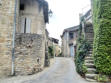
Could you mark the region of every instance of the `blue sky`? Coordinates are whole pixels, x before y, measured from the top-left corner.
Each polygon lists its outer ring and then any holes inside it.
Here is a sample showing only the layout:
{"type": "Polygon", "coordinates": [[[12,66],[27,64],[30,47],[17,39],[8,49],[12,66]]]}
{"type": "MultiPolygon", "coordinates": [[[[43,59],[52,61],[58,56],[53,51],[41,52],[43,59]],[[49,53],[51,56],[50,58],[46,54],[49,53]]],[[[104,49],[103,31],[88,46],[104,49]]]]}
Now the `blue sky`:
{"type": "Polygon", "coordinates": [[[60,36],[65,28],[67,28],[78,25],[79,23],[79,13],[83,13],[90,9],[90,0],[47,0],[49,4],[49,8],[53,11],[53,15],[50,19],[50,23],[48,25],[47,23],[47,28],[50,34],[50,36],[55,38],[60,39],[60,36]]]}

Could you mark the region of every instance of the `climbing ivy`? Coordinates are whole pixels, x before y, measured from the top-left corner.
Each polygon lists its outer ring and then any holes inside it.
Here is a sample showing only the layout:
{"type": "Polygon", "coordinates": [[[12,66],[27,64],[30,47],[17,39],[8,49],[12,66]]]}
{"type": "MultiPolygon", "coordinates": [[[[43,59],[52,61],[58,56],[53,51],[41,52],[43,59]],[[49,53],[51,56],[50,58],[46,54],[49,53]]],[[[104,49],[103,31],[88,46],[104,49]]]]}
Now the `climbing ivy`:
{"type": "Polygon", "coordinates": [[[84,61],[87,54],[90,48],[90,44],[84,39],[84,35],[82,33],[82,27],[80,23],[79,36],[78,41],[77,50],[75,58],[76,69],[79,74],[83,76],[84,76],[87,71],[87,67],[84,65],[84,61]]]}
{"type": "Polygon", "coordinates": [[[111,7],[110,9],[111,4],[111,0],[93,0],[93,15],[94,31],[94,49],[93,53],[94,57],[95,65],[99,73],[107,74],[107,75],[111,74],[111,7]]]}

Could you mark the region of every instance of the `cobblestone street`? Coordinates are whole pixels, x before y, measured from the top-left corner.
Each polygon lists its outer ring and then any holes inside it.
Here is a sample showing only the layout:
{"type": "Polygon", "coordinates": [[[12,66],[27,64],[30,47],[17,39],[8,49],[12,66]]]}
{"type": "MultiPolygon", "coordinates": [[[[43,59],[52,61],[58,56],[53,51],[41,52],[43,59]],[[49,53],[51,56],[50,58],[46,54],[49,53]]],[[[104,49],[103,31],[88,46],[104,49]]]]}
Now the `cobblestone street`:
{"type": "Polygon", "coordinates": [[[90,83],[88,82],[79,76],[76,72],[74,64],[72,59],[70,58],[56,58],[55,63],[50,67],[46,69],[42,72],[41,72],[38,74],[33,75],[29,76],[22,76],[14,77],[10,79],[1,80],[1,81],[0,83],[90,83]]]}

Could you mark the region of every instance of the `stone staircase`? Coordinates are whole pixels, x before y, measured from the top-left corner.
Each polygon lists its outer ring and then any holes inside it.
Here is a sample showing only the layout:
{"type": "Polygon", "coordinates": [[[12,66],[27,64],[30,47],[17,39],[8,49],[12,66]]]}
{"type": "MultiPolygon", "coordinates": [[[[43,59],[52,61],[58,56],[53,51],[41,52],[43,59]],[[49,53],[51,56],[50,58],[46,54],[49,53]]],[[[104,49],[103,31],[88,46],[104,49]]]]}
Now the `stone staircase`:
{"type": "Polygon", "coordinates": [[[85,64],[87,68],[87,72],[85,76],[86,76],[86,80],[89,81],[96,81],[95,78],[97,75],[96,69],[94,63],[93,57],[91,56],[87,56],[85,59],[85,64]]]}
{"type": "Polygon", "coordinates": [[[91,47],[89,51],[88,52],[87,57],[85,57],[85,64],[87,68],[87,73],[85,74],[86,80],[90,82],[94,82],[95,81],[96,82],[95,78],[97,75],[96,68],[94,64],[94,59],[92,54],[93,52],[93,45],[94,35],[93,26],[87,26],[89,27],[85,27],[85,39],[90,43],[91,47]]]}
{"type": "Polygon", "coordinates": [[[87,81],[92,82],[96,82],[95,78],[96,78],[97,75],[96,68],[94,64],[94,60],[92,54],[92,50],[93,52],[92,45],[91,48],[89,52],[88,51],[88,55],[85,59],[85,64],[87,68],[87,72],[85,76],[87,81]]]}

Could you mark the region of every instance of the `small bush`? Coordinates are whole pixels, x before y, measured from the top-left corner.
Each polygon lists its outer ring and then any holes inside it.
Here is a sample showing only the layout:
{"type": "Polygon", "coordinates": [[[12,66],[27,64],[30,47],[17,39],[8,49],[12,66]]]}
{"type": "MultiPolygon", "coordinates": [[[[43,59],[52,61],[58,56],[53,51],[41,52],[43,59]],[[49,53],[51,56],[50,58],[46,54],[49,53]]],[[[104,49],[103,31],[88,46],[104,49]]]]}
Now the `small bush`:
{"type": "Polygon", "coordinates": [[[108,76],[104,75],[99,75],[101,74],[97,75],[95,79],[99,82],[108,82],[109,81],[108,76]]]}
{"type": "Polygon", "coordinates": [[[54,58],[54,51],[53,46],[49,46],[48,49],[48,51],[50,58],[54,58]]]}

